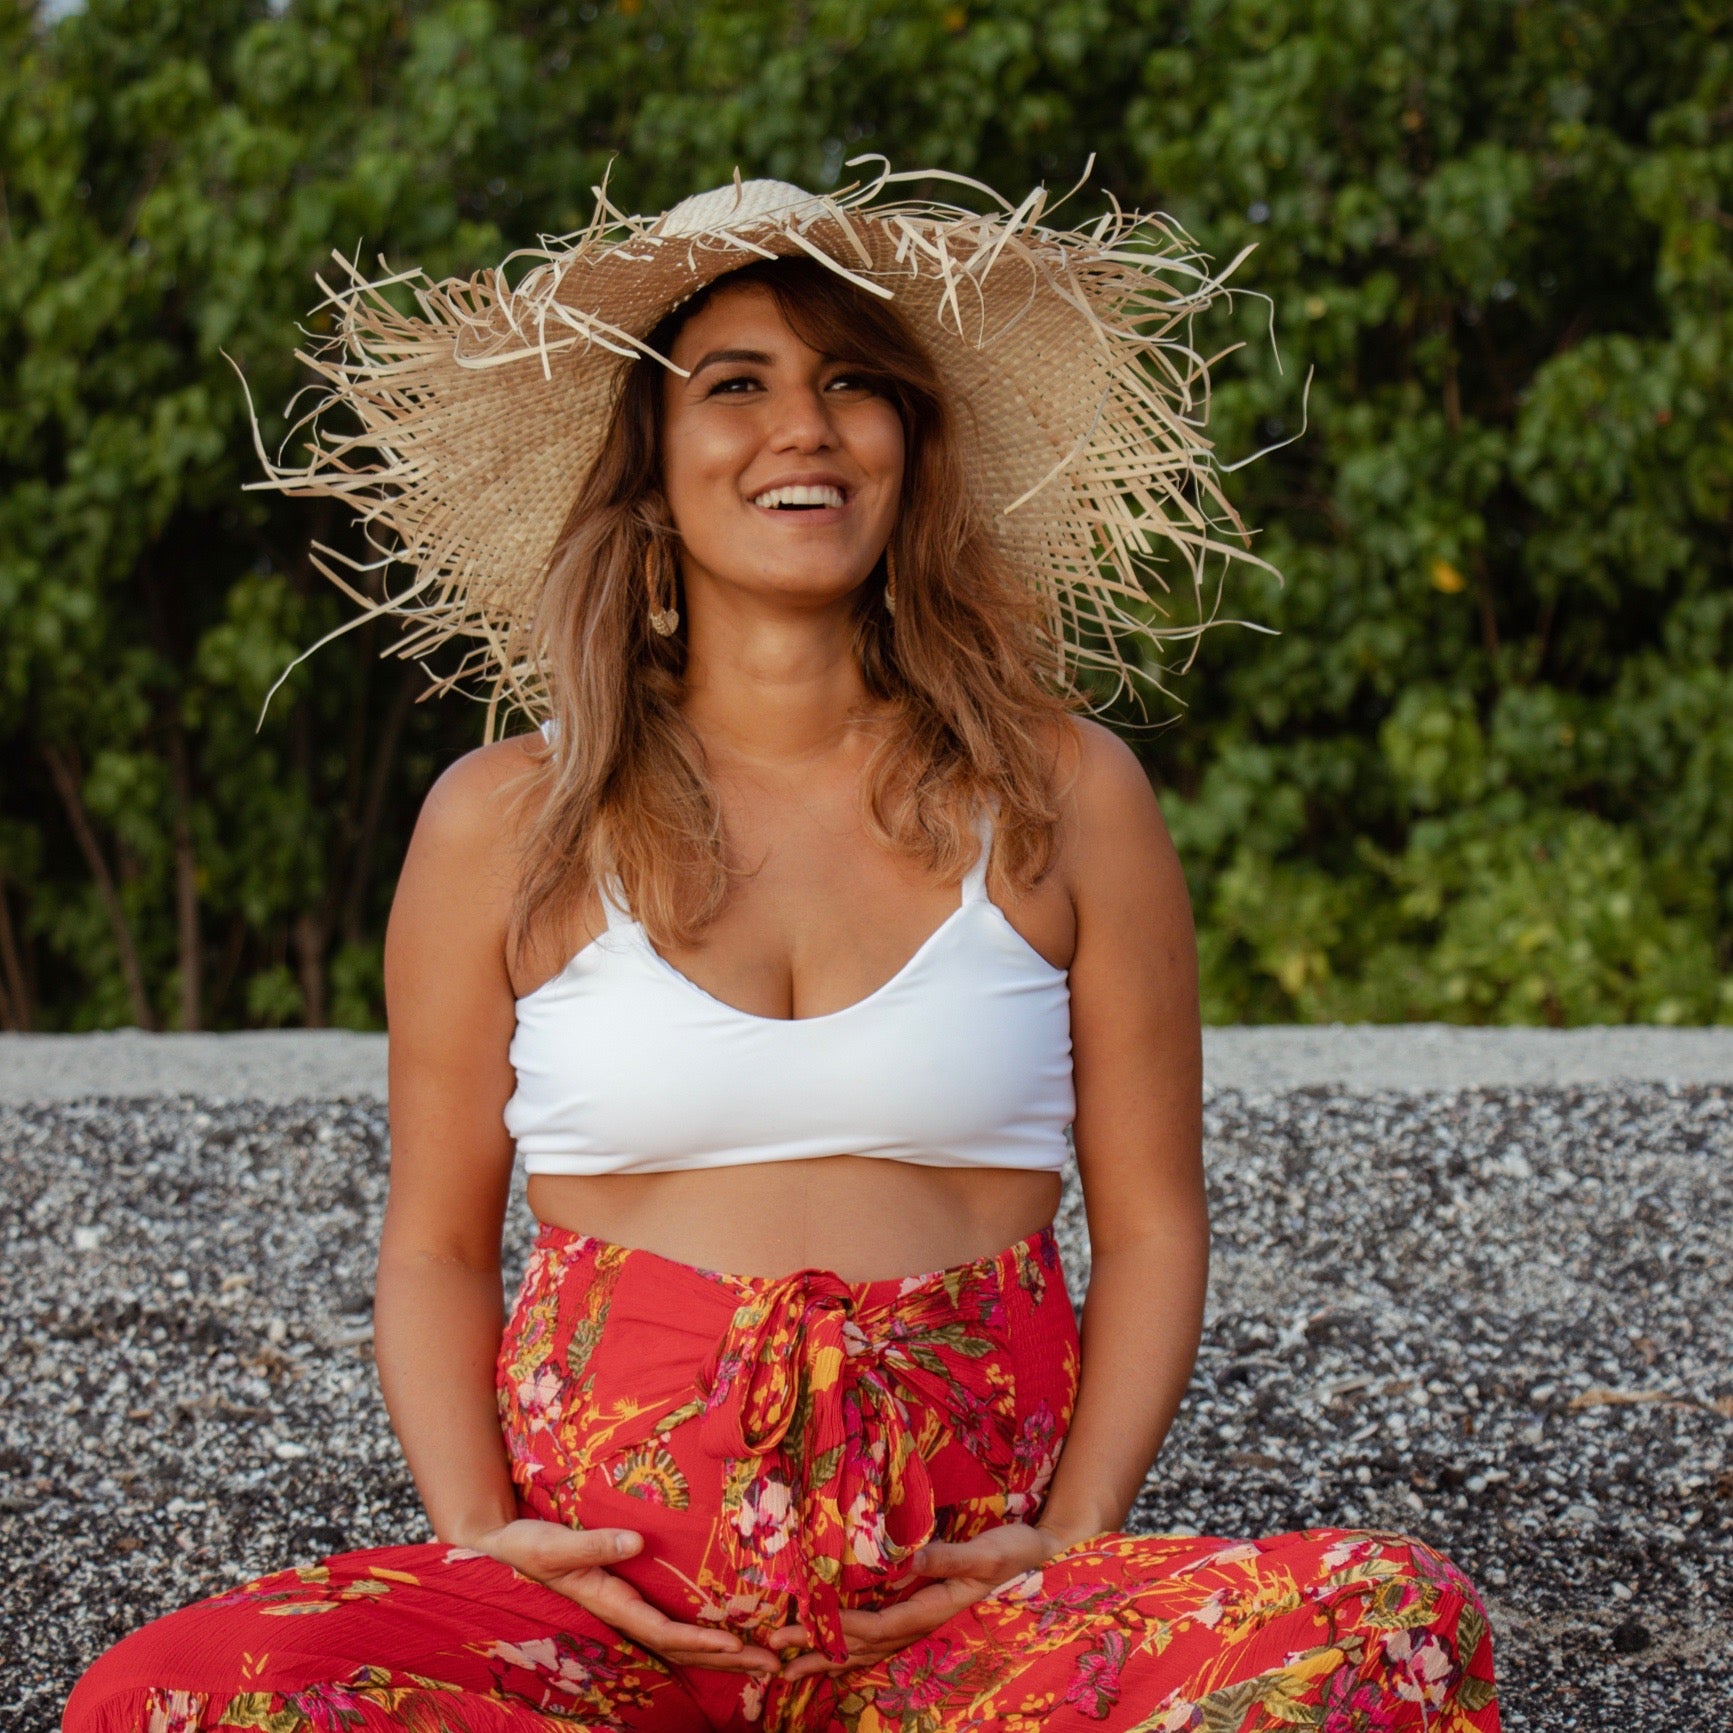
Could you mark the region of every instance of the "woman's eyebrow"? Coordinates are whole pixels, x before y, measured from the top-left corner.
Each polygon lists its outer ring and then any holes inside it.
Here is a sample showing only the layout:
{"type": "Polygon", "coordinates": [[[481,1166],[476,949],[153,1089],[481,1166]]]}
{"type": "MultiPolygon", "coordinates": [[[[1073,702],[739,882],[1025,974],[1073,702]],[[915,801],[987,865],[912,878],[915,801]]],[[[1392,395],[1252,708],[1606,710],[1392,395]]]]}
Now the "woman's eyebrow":
{"type": "Polygon", "coordinates": [[[718,364],[733,363],[771,364],[774,358],[767,352],[745,349],[718,349],[708,353],[692,366],[688,374],[688,378],[694,378],[707,367],[718,364]]]}

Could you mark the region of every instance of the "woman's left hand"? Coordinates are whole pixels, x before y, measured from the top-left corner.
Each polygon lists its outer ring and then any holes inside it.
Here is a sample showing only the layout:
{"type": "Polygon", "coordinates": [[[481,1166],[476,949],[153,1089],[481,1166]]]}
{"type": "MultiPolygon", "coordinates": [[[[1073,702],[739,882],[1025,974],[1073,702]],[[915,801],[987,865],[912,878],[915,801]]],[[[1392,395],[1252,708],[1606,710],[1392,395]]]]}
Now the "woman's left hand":
{"type": "Polygon", "coordinates": [[[807,1651],[784,1663],[780,1676],[790,1681],[821,1673],[839,1673],[875,1663],[925,1635],[1008,1580],[1047,1561],[1075,1541],[1045,1528],[1009,1522],[964,1543],[930,1542],[912,1556],[901,1582],[915,1575],[936,1578],[906,1599],[881,1611],[844,1610],[841,1621],[850,1654],[845,1662],[835,1662],[812,1650],[810,1634],[800,1625],[784,1626],[770,1635],[766,1645],[778,1654],[793,1646],[807,1651]]]}

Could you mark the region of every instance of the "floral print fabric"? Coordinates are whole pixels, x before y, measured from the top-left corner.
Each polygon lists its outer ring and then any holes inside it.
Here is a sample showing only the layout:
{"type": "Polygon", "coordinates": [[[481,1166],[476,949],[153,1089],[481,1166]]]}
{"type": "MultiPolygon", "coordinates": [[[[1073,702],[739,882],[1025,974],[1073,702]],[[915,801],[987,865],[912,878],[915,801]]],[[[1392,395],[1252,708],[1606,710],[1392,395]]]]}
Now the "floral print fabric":
{"type": "Polygon", "coordinates": [[[1052,1232],[1042,1232],[996,1256],[925,1277],[851,1285],[827,1271],[807,1270],[776,1280],[727,1277],[549,1228],[538,1239],[500,1355],[499,1405],[521,1498],[528,1513],[580,1526],[643,1526],[654,1504],[658,1546],[620,1570],[674,1618],[725,1624],[759,1641],[795,1614],[826,1653],[844,1659],[841,1607],[882,1603],[906,1558],[930,1538],[961,1540],[1036,1509],[1053,1470],[1077,1385],[1077,1340],[1052,1232]]]}
{"type": "MultiPolygon", "coordinates": [[[[1251,1540],[1101,1535],[1023,1574],[882,1663],[795,1683],[668,1666],[552,1591],[484,1555],[435,1544],[350,1553],[260,1579],[145,1626],[96,1662],[68,1703],[65,1733],[184,1733],[226,1727],[277,1733],[473,1733],[473,1729],[871,1733],[1098,1728],[1111,1733],[1238,1733],[1299,1726],[1334,1733],[1492,1733],[1498,1722],[1486,1621],[1471,1586],[1445,1558],[1402,1536],[1323,1530],[1251,1540]]],[[[920,1586],[892,1587],[919,1545],[1037,1516],[1070,1419],[1079,1368],[1075,1324],[1050,1230],[979,1262],[909,1280],[854,1284],[813,1269],[775,1280],[722,1275],[544,1227],[500,1348],[497,1397],[521,1514],[578,1526],[631,1526],[646,1537],[643,1552],[615,1568],[672,1618],[730,1628],[755,1641],[794,1617],[841,1660],[843,1608],[884,1605],[920,1586]]]]}

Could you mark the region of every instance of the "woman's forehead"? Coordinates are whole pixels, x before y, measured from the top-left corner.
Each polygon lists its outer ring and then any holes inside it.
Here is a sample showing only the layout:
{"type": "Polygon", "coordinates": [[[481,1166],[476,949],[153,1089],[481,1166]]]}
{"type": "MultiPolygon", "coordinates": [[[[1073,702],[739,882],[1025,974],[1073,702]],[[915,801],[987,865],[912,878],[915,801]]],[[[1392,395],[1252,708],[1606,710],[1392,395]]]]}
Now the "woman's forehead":
{"type": "Polygon", "coordinates": [[[719,286],[699,309],[682,326],[673,345],[671,358],[679,366],[690,369],[703,355],[715,349],[748,350],[773,356],[794,353],[815,353],[787,321],[776,296],[762,283],[719,286]]]}

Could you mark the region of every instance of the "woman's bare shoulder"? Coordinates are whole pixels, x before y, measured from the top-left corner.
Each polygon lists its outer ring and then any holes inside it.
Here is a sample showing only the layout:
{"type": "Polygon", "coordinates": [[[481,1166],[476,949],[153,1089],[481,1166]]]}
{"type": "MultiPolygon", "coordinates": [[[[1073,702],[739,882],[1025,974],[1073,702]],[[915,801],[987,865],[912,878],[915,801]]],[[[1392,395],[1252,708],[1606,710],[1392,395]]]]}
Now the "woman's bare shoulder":
{"type": "Polygon", "coordinates": [[[1129,830],[1166,834],[1159,805],[1146,768],[1132,749],[1115,731],[1092,718],[1074,715],[1065,718],[1055,769],[1055,796],[1065,821],[1081,842],[1129,830]]]}
{"type": "Polygon", "coordinates": [[[1079,917],[1091,916],[1098,931],[1105,914],[1126,943],[1151,921],[1189,925],[1190,912],[1183,874],[1149,774],[1133,749],[1111,729],[1087,717],[1067,718],[1067,732],[1056,777],[1056,802],[1060,815],[1060,860],[1063,879],[1079,917]]]}
{"type": "Polygon", "coordinates": [[[426,795],[412,835],[394,899],[393,925],[428,924],[443,929],[456,920],[460,931],[489,947],[496,946],[509,924],[519,866],[520,845],[535,808],[531,797],[541,756],[537,736],[523,736],[488,745],[465,754],[441,774],[426,795]]]}
{"type": "Polygon", "coordinates": [[[416,835],[458,852],[495,852],[519,838],[534,804],[530,800],[546,755],[539,734],[523,734],[477,748],[454,761],[435,781],[424,800],[416,835]]]}

